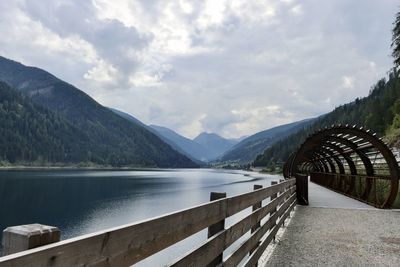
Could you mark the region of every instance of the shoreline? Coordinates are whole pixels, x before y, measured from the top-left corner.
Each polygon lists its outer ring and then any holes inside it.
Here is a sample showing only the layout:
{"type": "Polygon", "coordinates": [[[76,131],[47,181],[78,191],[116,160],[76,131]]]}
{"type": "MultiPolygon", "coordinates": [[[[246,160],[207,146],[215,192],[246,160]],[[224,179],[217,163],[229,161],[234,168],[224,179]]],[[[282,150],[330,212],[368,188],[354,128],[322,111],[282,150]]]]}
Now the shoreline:
{"type": "MultiPolygon", "coordinates": [[[[112,171],[125,170],[130,170],[134,171],[141,170],[161,170],[182,169],[194,169],[196,168],[170,168],[148,167],[121,167],[99,166],[29,166],[19,165],[17,166],[0,166],[0,171],[7,170],[108,170],[112,171]]],[[[196,169],[201,169],[202,168],[198,168],[196,169]]]]}
{"type": "MultiPolygon", "coordinates": [[[[42,166],[20,165],[10,165],[8,166],[0,166],[0,171],[4,171],[8,170],[12,171],[33,170],[31,171],[40,170],[84,170],[119,171],[117,170],[126,171],[147,171],[145,170],[154,171],[162,171],[173,170],[180,169],[178,170],[193,169],[215,169],[228,170],[223,168],[216,168],[211,166],[207,167],[189,168],[184,168],[176,167],[172,168],[152,167],[139,166],[135,167],[131,167],[127,166],[123,167],[101,166],[102,165],[96,166],[79,166],[75,165],[55,166],[42,166]]],[[[239,170],[263,174],[282,174],[278,172],[267,172],[262,170],[254,169],[244,170],[246,169],[230,169],[233,170],[239,170]]]]}

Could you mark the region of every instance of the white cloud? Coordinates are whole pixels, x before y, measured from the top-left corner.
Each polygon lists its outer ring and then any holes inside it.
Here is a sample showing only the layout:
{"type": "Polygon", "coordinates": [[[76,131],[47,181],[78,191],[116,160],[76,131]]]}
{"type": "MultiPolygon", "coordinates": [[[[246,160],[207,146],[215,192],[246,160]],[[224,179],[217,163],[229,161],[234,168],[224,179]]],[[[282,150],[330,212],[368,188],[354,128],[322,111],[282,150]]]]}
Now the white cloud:
{"type": "Polygon", "coordinates": [[[84,78],[86,79],[95,81],[100,82],[112,82],[117,74],[117,70],[111,65],[104,62],[105,61],[100,61],[97,65],[90,69],[84,74],[84,78]]]}
{"type": "Polygon", "coordinates": [[[19,0],[0,2],[0,54],[26,64],[41,67],[74,84],[105,105],[115,107],[132,114],[145,122],[166,126],[193,138],[201,131],[216,132],[228,137],[246,135],[281,124],[322,114],[341,104],[367,94],[372,84],[382,77],[391,66],[390,51],[390,32],[398,1],[364,1],[362,6],[356,1],[335,0],[319,1],[276,0],[253,1],[241,0],[221,0],[199,1],[95,0],[89,1],[67,0],[19,0]]]}
{"type": "Polygon", "coordinates": [[[354,77],[347,76],[343,76],[342,79],[342,86],[345,88],[350,89],[354,88],[354,77]]]}
{"type": "Polygon", "coordinates": [[[296,15],[301,15],[303,13],[303,9],[301,4],[298,4],[296,5],[291,8],[291,12],[296,15]]]}

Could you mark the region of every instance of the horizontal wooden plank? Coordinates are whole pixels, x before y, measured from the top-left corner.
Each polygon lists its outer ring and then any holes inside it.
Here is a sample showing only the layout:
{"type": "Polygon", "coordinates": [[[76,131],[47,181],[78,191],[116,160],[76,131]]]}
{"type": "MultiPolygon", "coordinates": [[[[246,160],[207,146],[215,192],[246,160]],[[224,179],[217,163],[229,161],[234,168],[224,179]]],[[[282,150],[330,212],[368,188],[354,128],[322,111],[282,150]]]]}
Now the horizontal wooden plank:
{"type": "Polygon", "coordinates": [[[277,185],[236,196],[215,201],[141,222],[130,224],[67,240],[0,258],[1,267],[19,266],[129,266],[194,234],[209,226],[261,201],[273,194],[280,192],[295,184],[295,179],[291,179],[277,185]]]}
{"type": "Polygon", "coordinates": [[[295,184],[295,179],[290,179],[278,184],[269,187],[263,188],[244,194],[233,197],[228,198],[228,206],[227,215],[230,216],[236,213],[257,203],[260,202],[274,194],[282,192],[289,187],[295,184]]]}
{"type": "Polygon", "coordinates": [[[255,211],[227,229],[222,231],[215,236],[209,239],[197,248],[194,249],[178,260],[169,266],[179,267],[194,266],[205,266],[212,260],[247,232],[263,218],[279,205],[284,202],[286,198],[292,195],[295,191],[295,186],[294,185],[271,202],[255,211]]]}
{"type": "Polygon", "coordinates": [[[197,207],[181,211],[147,221],[123,226],[106,231],[101,232],[67,240],[0,258],[0,267],[19,266],[49,266],[50,261],[52,266],[129,266],[209,226],[225,218],[227,201],[215,201],[197,207]]]}
{"type": "Polygon", "coordinates": [[[225,245],[225,249],[232,244],[247,232],[255,225],[268,215],[273,210],[283,203],[289,197],[295,192],[296,188],[295,185],[284,192],[272,201],[263,207],[258,209],[251,214],[247,216],[243,219],[227,229],[227,235],[225,245]]]}
{"type": "Polygon", "coordinates": [[[259,260],[261,256],[265,251],[267,247],[271,242],[276,235],[281,226],[295,206],[297,202],[293,201],[291,205],[287,208],[282,216],[276,226],[273,227],[268,235],[262,242],[256,250],[251,254],[249,258],[244,265],[246,267],[253,267],[259,260]]]}
{"type": "Polygon", "coordinates": [[[255,246],[258,242],[267,232],[269,230],[275,225],[278,218],[283,215],[287,208],[293,203],[295,203],[296,195],[292,194],[290,198],[286,200],[284,204],[258,229],[251,236],[251,237],[241,244],[239,248],[238,248],[223,262],[221,266],[237,266],[242,260],[255,246]]]}

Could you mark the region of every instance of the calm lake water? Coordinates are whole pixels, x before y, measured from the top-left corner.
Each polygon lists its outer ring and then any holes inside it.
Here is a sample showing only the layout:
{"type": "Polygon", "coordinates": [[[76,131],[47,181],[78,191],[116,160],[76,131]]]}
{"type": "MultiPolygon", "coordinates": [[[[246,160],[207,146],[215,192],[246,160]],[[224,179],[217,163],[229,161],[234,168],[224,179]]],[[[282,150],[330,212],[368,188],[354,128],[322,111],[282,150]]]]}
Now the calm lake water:
{"type": "MultiPolygon", "coordinates": [[[[229,197],[252,190],[254,184],[269,185],[271,181],[282,179],[279,176],[240,171],[230,171],[207,169],[182,169],[178,170],[148,170],[126,171],[100,171],[62,170],[40,171],[0,171],[0,229],[15,225],[38,223],[60,227],[62,234],[62,240],[149,218],[203,203],[208,202],[210,192],[226,192],[229,197]]],[[[137,266],[163,266],[206,238],[206,230],[179,243],[168,250],[158,253],[153,257],[142,262],[137,266]]],[[[248,213],[249,209],[227,220],[227,226],[248,213]]]]}

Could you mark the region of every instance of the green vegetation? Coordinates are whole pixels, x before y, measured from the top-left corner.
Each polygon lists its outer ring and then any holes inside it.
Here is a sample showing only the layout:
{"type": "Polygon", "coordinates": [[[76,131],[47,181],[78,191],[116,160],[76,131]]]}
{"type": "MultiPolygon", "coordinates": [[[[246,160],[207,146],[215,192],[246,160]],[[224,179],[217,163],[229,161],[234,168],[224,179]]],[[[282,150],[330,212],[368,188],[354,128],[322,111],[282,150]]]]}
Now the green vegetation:
{"type": "Polygon", "coordinates": [[[4,83],[0,81],[0,119],[2,126],[0,129],[0,166],[7,166],[11,164],[27,162],[38,165],[47,162],[75,162],[78,160],[87,160],[87,155],[85,152],[88,143],[88,137],[84,135],[77,129],[57,115],[50,111],[34,104],[21,94],[11,88],[4,83]]]}
{"type": "Polygon", "coordinates": [[[198,167],[195,163],[169,146],[158,137],[140,125],[131,122],[125,119],[99,104],[83,92],[69,84],[38,68],[28,67],[0,56],[0,80],[3,80],[1,93],[2,111],[0,121],[2,126],[0,144],[0,161],[4,161],[3,165],[13,164],[43,166],[64,163],[120,167],[124,166],[135,167],[198,167]]]}
{"type": "Polygon", "coordinates": [[[219,159],[214,163],[222,165],[225,164],[230,164],[239,167],[252,162],[255,158],[267,148],[276,142],[298,131],[311,124],[316,119],[308,119],[306,120],[300,121],[288,124],[278,126],[267,130],[259,132],[253,135],[246,138],[232,148],[228,151],[219,159]]]}
{"type": "Polygon", "coordinates": [[[396,18],[394,24],[393,22],[392,37],[392,42],[391,46],[393,50],[392,53],[392,55],[394,59],[394,64],[397,68],[398,67],[400,66],[400,12],[399,11],[396,15],[396,18]]]}
{"type": "Polygon", "coordinates": [[[280,165],[287,160],[290,154],[296,150],[305,140],[309,135],[322,128],[337,124],[345,124],[362,126],[367,128],[381,136],[386,135],[387,140],[393,145],[397,144],[400,137],[400,79],[397,71],[393,70],[390,74],[388,80],[382,79],[371,89],[369,96],[362,98],[341,106],[337,108],[333,111],[321,117],[311,125],[288,137],[276,143],[269,148],[262,154],[257,157],[254,163],[255,166],[264,166],[271,167],[277,164],[280,165]]]}

